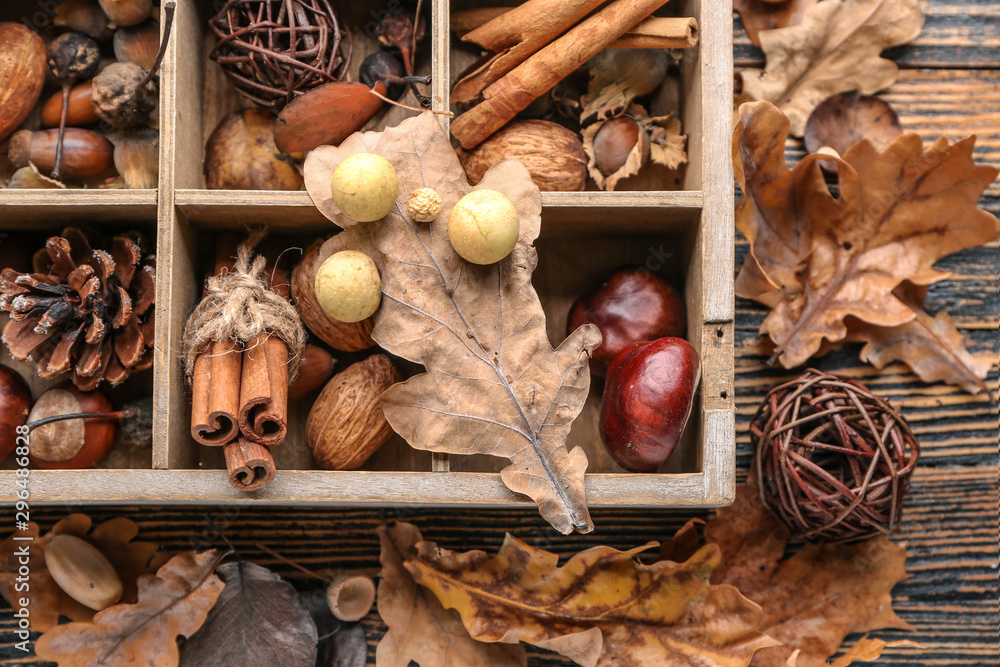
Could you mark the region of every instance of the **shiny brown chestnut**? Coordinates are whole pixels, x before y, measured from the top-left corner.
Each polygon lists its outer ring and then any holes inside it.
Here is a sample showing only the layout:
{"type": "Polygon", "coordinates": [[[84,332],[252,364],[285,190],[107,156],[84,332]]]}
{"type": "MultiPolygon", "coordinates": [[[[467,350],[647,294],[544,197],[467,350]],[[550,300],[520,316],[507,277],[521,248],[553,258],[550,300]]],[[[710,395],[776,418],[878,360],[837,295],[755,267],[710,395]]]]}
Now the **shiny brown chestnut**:
{"type": "Polygon", "coordinates": [[[17,429],[25,425],[29,411],[31,395],[29,387],[21,375],[12,369],[4,365],[0,365],[0,463],[8,457],[15,447],[18,434],[17,429]]]}
{"type": "Polygon", "coordinates": [[[621,467],[633,472],[655,472],[675,450],[689,417],[700,378],[700,359],[694,348],[681,338],[666,337],[650,342],[635,343],[622,350],[614,359],[609,368],[600,411],[599,432],[609,454],[621,467]]]}
{"type": "Polygon", "coordinates": [[[600,328],[604,341],[592,354],[591,369],[595,375],[604,376],[611,361],[619,352],[632,343],[668,337],[683,337],[686,330],[686,317],[683,299],[672,286],[651,272],[641,268],[624,268],[616,271],[597,289],[577,299],[572,306],[568,318],[568,334],[584,324],[593,323],[600,328]]]}

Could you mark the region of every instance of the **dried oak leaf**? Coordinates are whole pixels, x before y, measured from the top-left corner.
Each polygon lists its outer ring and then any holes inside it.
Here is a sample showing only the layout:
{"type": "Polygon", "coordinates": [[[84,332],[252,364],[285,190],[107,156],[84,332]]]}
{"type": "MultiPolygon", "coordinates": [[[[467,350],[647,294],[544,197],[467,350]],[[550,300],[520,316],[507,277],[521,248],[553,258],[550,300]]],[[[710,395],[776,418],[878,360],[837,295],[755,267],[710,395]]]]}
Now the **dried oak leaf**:
{"type": "MultiPolygon", "coordinates": [[[[972,162],[974,137],[952,144],[943,137],[924,150],[919,135],[905,133],[880,154],[867,139],[851,147],[841,159],[809,154],[790,171],[784,159],[784,142],[788,132],[788,119],[769,102],[742,105],[733,143],[734,170],[744,194],[736,208],[736,226],[752,244],[736,283],[737,295],[760,301],[773,309],[760,328],[778,345],[773,357],[787,368],[797,367],[819,351],[824,341],[839,342],[849,335],[845,320],[848,316],[878,327],[899,327],[918,318],[913,309],[892,293],[905,280],[917,285],[930,285],[949,276],[932,268],[935,261],[952,253],[989,242],[1000,236],[1000,224],[994,216],[977,207],[978,198],[997,175],[997,169],[972,162]],[[819,166],[820,159],[835,160],[838,165],[839,196],[835,197],[826,185],[819,166]]],[[[968,384],[970,369],[956,368],[947,381],[968,384]]],[[[910,354],[905,361],[916,369],[923,360],[910,354]]],[[[875,349],[866,353],[875,359],[875,349]]]]}
{"type": "Polygon", "coordinates": [[[318,635],[316,624],[293,587],[268,569],[252,563],[239,561],[221,565],[215,570],[225,585],[203,626],[182,646],[180,657],[182,663],[190,665],[228,665],[249,667],[312,667],[316,664],[318,635]]]}
{"type": "Polygon", "coordinates": [[[579,552],[560,568],[557,554],[537,549],[509,535],[495,557],[478,550],[458,554],[424,541],[416,546],[416,555],[404,564],[417,583],[434,593],[444,606],[458,611],[469,633],[476,639],[492,642],[524,642],[557,652],[587,667],[636,667],[648,665],[711,665],[731,667],[748,665],[755,651],[777,643],[758,629],[761,610],[729,585],[709,585],[708,578],[721,559],[718,547],[706,545],[683,563],[664,561],[648,565],[636,561],[636,555],[658,544],[654,542],[625,552],[602,546],[579,552]]]}
{"type": "Polygon", "coordinates": [[[816,4],[807,10],[799,25],[759,33],[760,46],[767,58],[765,70],[747,69],[739,73],[742,79],[740,102],[768,101],[778,105],[791,121],[791,131],[794,136],[802,136],[807,118],[818,104],[833,94],[850,90],[871,94],[889,87],[897,78],[898,68],[893,62],[879,56],[884,49],[909,42],[918,36],[923,25],[926,0],[830,0],[816,4]]]}
{"type": "Polygon", "coordinates": [[[201,626],[225,586],[213,573],[221,556],[214,550],[201,553],[186,552],[173,557],[154,574],[141,577],[138,584],[138,601],[133,604],[116,604],[96,614],[91,622],[74,622],[52,628],[40,637],[35,646],[36,653],[40,658],[58,663],[59,667],[133,667],[137,665],[155,665],[159,667],[177,667],[179,656],[177,636],[191,637],[201,626]]]}
{"type": "Polygon", "coordinates": [[[773,0],[734,0],[733,5],[734,10],[738,12],[748,37],[754,45],[760,46],[759,34],[761,31],[798,25],[802,20],[806,11],[816,4],[819,0],[788,0],[780,3],[773,0]]]}
{"type": "Polygon", "coordinates": [[[122,602],[136,602],[138,576],[155,572],[165,561],[165,555],[156,553],[159,546],[153,543],[132,541],[139,531],[136,523],[124,518],[117,518],[101,523],[90,532],[91,520],[85,514],[70,515],[56,523],[48,533],[41,535],[37,524],[30,522],[26,531],[19,531],[0,543],[0,593],[10,604],[25,594],[15,591],[21,549],[27,545],[31,560],[31,593],[28,597],[31,627],[42,633],[57,625],[60,615],[75,621],[90,621],[96,612],[73,599],[62,590],[51,576],[45,565],[44,549],[54,536],[64,534],[80,537],[98,549],[111,563],[123,584],[122,602]],[[31,541],[15,540],[16,537],[32,537],[31,541]]]}
{"type": "MultiPolygon", "coordinates": [[[[905,576],[905,547],[896,545],[883,537],[853,545],[809,545],[783,561],[789,537],[788,529],[762,505],[755,482],[751,480],[747,485],[739,485],[733,506],[721,509],[705,526],[705,541],[717,545],[721,552],[721,565],[712,573],[711,584],[730,584],[763,608],[758,630],[784,643],[757,651],[750,667],[827,667],[826,659],[837,652],[847,634],[886,628],[914,629],[893,612],[891,590],[905,576]]],[[[833,665],[844,667],[851,662],[843,659],[871,660],[878,657],[886,644],[879,640],[864,640],[833,665]]],[[[682,530],[674,541],[686,546],[670,550],[675,558],[698,545],[691,545],[688,532],[682,530]]]]}
{"type": "Polygon", "coordinates": [[[392,526],[381,526],[377,529],[381,547],[380,558],[382,569],[377,598],[377,610],[389,629],[377,645],[376,660],[378,667],[408,667],[412,660],[422,667],[525,667],[526,659],[524,649],[519,645],[485,643],[472,638],[465,629],[457,612],[444,608],[435,596],[417,585],[411,575],[404,566],[404,561],[422,538],[418,529],[412,524],[398,523],[392,526]]]}
{"type": "Polygon", "coordinates": [[[378,266],[382,279],[383,301],[375,316],[374,340],[387,351],[424,366],[426,371],[390,388],[383,396],[384,415],[395,430],[416,449],[455,454],[485,453],[512,461],[500,474],[506,487],[535,499],[541,515],[562,533],[593,530],[585,495],[586,455],[581,447],[568,451],[565,442],[572,422],[582,408],[589,392],[589,356],[601,340],[599,329],[589,324],[576,330],[556,350],[551,347],[545,331],[545,316],[530,279],[538,258],[532,243],[539,233],[541,197],[525,166],[507,160],[491,168],[473,189],[446,134],[432,114],[424,113],[383,131],[352,135],[338,147],[323,146],[308,154],[305,165],[305,184],[320,212],[346,230],[330,242],[369,254],[378,266]],[[495,189],[512,200],[520,219],[520,238],[511,255],[494,265],[480,266],[463,261],[449,244],[447,227],[450,211],[462,196],[475,189],[495,189]],[[399,179],[399,200],[391,213],[379,221],[358,224],[341,214],[332,201],[330,186],[333,171],[348,154],[373,152],[393,163],[399,179]],[[406,216],[406,201],[411,192],[420,187],[434,188],[442,198],[442,212],[432,224],[415,223],[406,216]]]}

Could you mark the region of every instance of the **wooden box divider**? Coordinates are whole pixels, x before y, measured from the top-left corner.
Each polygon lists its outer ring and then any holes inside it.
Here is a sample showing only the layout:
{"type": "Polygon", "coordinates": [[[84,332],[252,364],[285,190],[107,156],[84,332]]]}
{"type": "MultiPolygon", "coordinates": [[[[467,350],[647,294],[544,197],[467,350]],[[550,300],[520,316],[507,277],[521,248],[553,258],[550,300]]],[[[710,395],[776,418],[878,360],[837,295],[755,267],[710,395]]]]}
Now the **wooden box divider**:
{"type": "MultiPolygon", "coordinates": [[[[499,479],[497,461],[413,452],[404,442],[392,442],[360,471],[281,469],[273,485],[255,494],[243,494],[229,487],[221,457],[198,447],[189,436],[190,402],[178,353],[183,325],[200,292],[204,248],[218,231],[265,223],[277,234],[331,235],[336,229],[313,206],[307,192],[206,191],[201,171],[204,140],[220,116],[240,105],[215,63],[205,62],[211,43],[205,23],[211,3],[178,0],[174,35],[161,71],[160,174],[158,191],[0,191],[0,232],[50,228],[81,219],[115,223],[155,220],[157,239],[157,334],[153,380],[155,419],[151,467],[30,472],[33,503],[212,503],[255,502],[289,504],[344,503],[474,505],[523,505],[531,502],[508,491],[499,479]]],[[[682,120],[690,157],[677,191],[543,193],[543,224],[535,282],[550,320],[549,333],[556,343],[564,333],[566,312],[573,297],[624,259],[683,280],[689,320],[688,337],[702,357],[702,382],[682,449],[656,474],[626,474],[609,462],[596,437],[596,409],[600,396],[594,392],[570,436],[570,444],[585,446],[594,463],[586,481],[592,506],[716,506],[730,503],[735,489],[733,369],[733,192],[730,159],[732,72],[731,1],[675,0],[664,8],[670,13],[698,18],[701,43],[682,57],[682,120]]],[[[429,56],[420,66],[434,77],[431,92],[434,109],[447,109],[455,61],[449,25],[450,9],[471,4],[460,0],[433,0],[429,56]]],[[[306,406],[292,410],[288,447],[302,451],[306,406]]],[[[0,502],[15,499],[14,472],[9,464],[0,473],[0,502]]],[[[373,41],[358,28],[354,70],[373,41]]],[[[352,16],[370,18],[371,6],[351,4],[352,16]]],[[[295,468],[309,465],[308,454],[284,457],[295,468]]],[[[393,124],[406,114],[393,109],[380,122],[393,124]]]]}

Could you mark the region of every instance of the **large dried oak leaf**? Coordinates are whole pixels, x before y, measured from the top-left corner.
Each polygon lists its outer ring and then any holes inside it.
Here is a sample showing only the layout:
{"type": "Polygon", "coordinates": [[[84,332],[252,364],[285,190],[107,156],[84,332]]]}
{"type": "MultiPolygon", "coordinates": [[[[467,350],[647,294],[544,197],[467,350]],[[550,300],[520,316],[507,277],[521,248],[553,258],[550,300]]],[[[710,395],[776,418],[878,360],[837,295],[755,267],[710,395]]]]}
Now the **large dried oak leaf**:
{"type": "Polygon", "coordinates": [[[467,183],[465,173],[443,129],[432,114],[425,113],[386,130],[353,135],[338,147],[324,146],[310,153],[305,164],[305,184],[319,210],[346,230],[328,243],[369,253],[381,272],[383,297],[372,336],[385,350],[424,366],[427,371],[393,387],[382,396],[385,415],[392,427],[416,449],[455,454],[485,453],[512,461],[500,474],[507,488],[535,499],[541,515],[562,533],[593,530],[585,496],[586,453],[580,448],[568,451],[565,442],[572,422],[584,405],[589,389],[588,357],[601,340],[597,327],[582,326],[554,350],[546,337],[545,316],[530,279],[538,258],[532,243],[539,233],[541,197],[526,168],[517,162],[504,162],[492,167],[474,189],[467,183]],[[450,246],[447,226],[451,210],[462,196],[475,189],[492,189],[511,199],[520,217],[520,238],[511,255],[498,263],[484,267],[464,262],[450,246]],[[330,184],[333,171],[348,154],[374,152],[394,164],[399,180],[399,198],[393,212],[377,222],[358,224],[341,214],[331,199],[330,184]],[[441,215],[429,225],[412,221],[405,214],[408,195],[421,186],[435,189],[443,199],[441,215]]]}
{"type": "Polygon", "coordinates": [[[165,560],[164,554],[157,554],[157,544],[132,540],[138,533],[138,527],[131,520],[119,517],[102,523],[91,530],[91,518],[76,512],[56,523],[48,533],[41,535],[37,524],[30,522],[26,531],[19,531],[0,543],[0,593],[11,604],[25,594],[16,590],[20,550],[27,544],[31,555],[31,593],[28,606],[31,626],[35,631],[44,632],[57,625],[60,615],[75,621],[90,621],[96,612],[74,600],[59,587],[45,566],[44,549],[54,536],[61,534],[70,535],[82,538],[100,551],[111,563],[123,584],[122,602],[136,602],[138,576],[154,573],[165,560]],[[32,541],[16,540],[17,537],[31,537],[32,541]]]}
{"type": "Polygon", "coordinates": [[[918,36],[923,25],[926,0],[827,0],[807,9],[799,25],[758,33],[759,44],[767,58],[765,70],[749,69],[741,71],[742,85],[741,102],[769,101],[779,106],[789,118],[793,135],[802,136],[808,116],[819,103],[834,94],[851,90],[872,94],[890,86],[897,78],[898,68],[893,62],[879,56],[884,49],[909,42],[918,36]]]}
{"type": "Polygon", "coordinates": [[[381,547],[380,559],[382,568],[377,598],[378,612],[389,629],[377,645],[376,660],[378,667],[408,667],[412,661],[423,667],[523,667],[527,664],[524,648],[518,645],[486,643],[473,639],[465,629],[457,612],[445,609],[434,595],[418,585],[404,566],[404,561],[422,538],[416,526],[406,523],[399,523],[392,526],[380,526],[377,530],[381,547]]]}
{"type": "Polygon", "coordinates": [[[662,561],[648,566],[637,561],[636,556],[657,543],[622,552],[603,545],[580,552],[559,568],[558,555],[538,549],[508,535],[499,552],[492,557],[481,551],[454,553],[427,542],[418,543],[416,556],[405,563],[416,582],[433,592],[445,607],[457,610],[472,637],[489,642],[521,641],[557,652],[586,667],[636,667],[653,665],[738,667],[748,665],[755,651],[777,642],[757,629],[761,610],[730,585],[712,585],[707,580],[721,558],[717,546],[703,547],[683,563],[662,561]]]}
{"type": "Polygon", "coordinates": [[[58,663],[59,667],[133,667],[137,665],[155,665],[159,667],[177,667],[179,658],[178,635],[190,637],[202,624],[222,591],[224,584],[213,572],[220,558],[217,550],[200,553],[186,552],[171,558],[156,574],[140,577],[138,587],[138,601],[134,604],[116,604],[96,614],[91,622],[77,622],[56,626],[41,636],[34,649],[40,658],[58,663]]]}
{"type": "MultiPolygon", "coordinates": [[[[845,319],[851,317],[877,327],[900,327],[918,318],[913,308],[892,292],[904,281],[924,286],[945,279],[948,274],[934,270],[933,263],[946,255],[992,241],[1000,235],[1000,224],[994,216],[977,207],[978,198],[997,175],[996,168],[974,164],[972,154],[975,137],[952,144],[943,137],[924,150],[919,135],[905,133],[880,154],[867,139],[853,146],[840,159],[811,154],[790,170],[784,159],[784,142],[788,132],[788,119],[769,102],[743,104],[733,141],[734,170],[744,194],[736,208],[736,225],[752,245],[736,282],[737,295],[758,300],[773,309],[760,328],[778,345],[774,356],[787,368],[797,367],[820,350],[825,341],[838,342],[849,336],[845,319]],[[839,196],[834,196],[826,185],[818,163],[823,158],[838,163],[839,196]]],[[[918,360],[904,359],[917,369],[918,360]]]]}

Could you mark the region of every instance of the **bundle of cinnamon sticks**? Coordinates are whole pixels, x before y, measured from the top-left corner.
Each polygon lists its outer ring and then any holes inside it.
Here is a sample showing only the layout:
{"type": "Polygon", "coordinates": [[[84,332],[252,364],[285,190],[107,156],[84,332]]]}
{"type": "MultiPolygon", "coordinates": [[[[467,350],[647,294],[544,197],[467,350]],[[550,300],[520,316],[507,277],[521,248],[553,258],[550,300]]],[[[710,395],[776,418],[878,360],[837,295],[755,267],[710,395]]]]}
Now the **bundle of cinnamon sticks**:
{"type": "Polygon", "coordinates": [[[482,100],[452,122],[451,131],[465,149],[471,149],[486,139],[534,101],[605,48],[691,48],[698,42],[697,21],[688,17],[650,17],[669,0],[614,0],[601,7],[605,0],[529,0],[515,8],[481,8],[455,13],[451,22],[463,40],[479,45],[490,52],[454,86],[450,99],[459,104],[482,100]]]}
{"type": "MultiPolygon", "coordinates": [[[[282,444],[287,433],[288,373],[289,352],[285,342],[276,336],[263,334],[251,341],[238,342],[230,340],[214,341],[202,349],[195,359],[192,386],[191,435],[201,445],[223,447],[231,484],[241,490],[252,491],[262,489],[275,478],[276,466],[270,448],[282,444]]],[[[222,275],[233,269],[236,238],[224,234],[217,245],[214,275],[222,275]]],[[[289,299],[290,272],[270,262],[266,270],[271,291],[289,299]]]]}

